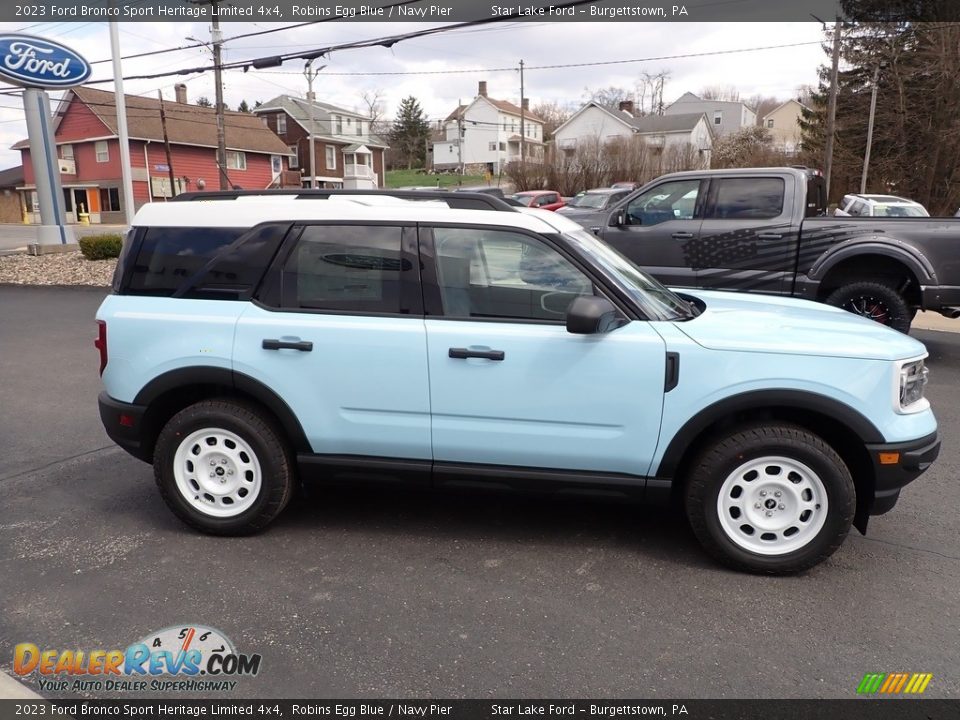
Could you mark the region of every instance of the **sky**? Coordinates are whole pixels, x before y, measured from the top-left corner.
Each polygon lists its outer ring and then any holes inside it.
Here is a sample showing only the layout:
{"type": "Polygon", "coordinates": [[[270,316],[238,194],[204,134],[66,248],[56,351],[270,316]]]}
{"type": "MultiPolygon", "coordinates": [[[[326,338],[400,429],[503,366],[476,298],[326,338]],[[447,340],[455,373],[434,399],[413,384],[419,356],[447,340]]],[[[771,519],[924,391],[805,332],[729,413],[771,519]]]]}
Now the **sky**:
{"type": "MultiPolygon", "coordinates": [[[[398,43],[391,47],[339,51],[314,63],[325,66],[314,83],[317,99],[349,108],[363,109],[362,93],[381,91],[388,117],[392,117],[403,97],[416,96],[429,119],[444,118],[462,101],[476,96],[478,80],[487,80],[489,97],[520,102],[520,76],[516,70],[494,71],[498,68],[516,68],[523,59],[525,93],[533,107],[542,102],[555,102],[577,107],[583,103],[586,88],[634,87],[642,73],[669,72],[663,98],[668,103],[688,91],[695,93],[710,86],[733,86],[744,97],[760,94],[790,99],[801,84],[816,84],[817,67],[824,62],[822,27],[816,22],[744,23],[563,23],[507,21],[501,24],[449,32],[398,43]],[[581,67],[540,69],[536,66],[629,60],[643,61],[581,67]],[[781,45],[796,46],[738,52],[732,51],[781,45]],[[667,58],[666,56],[721,53],[699,57],[667,58]],[[386,72],[405,72],[409,75],[375,75],[386,72]]],[[[424,23],[381,23],[337,21],[289,29],[267,35],[229,41],[224,46],[225,63],[407,32],[437,25],[424,23]]],[[[264,102],[280,94],[302,95],[307,91],[302,61],[289,61],[279,68],[224,71],[224,100],[234,110],[242,100],[264,102]]],[[[208,42],[211,28],[205,23],[164,23],[120,22],[119,27],[121,55],[196,44],[187,38],[208,42]]],[[[0,23],[0,32],[21,31],[56,40],[76,50],[90,62],[110,58],[109,28],[106,22],[63,22],[34,24],[0,23]]],[[[182,76],[124,82],[125,93],[156,97],[158,88],[172,100],[174,83],[185,82],[190,103],[202,96],[214,99],[213,71],[182,76]]],[[[18,96],[0,94],[0,170],[20,163],[19,153],[9,147],[27,136],[21,102],[18,96]]],[[[209,50],[203,47],[151,57],[123,60],[123,74],[127,76],[209,65],[213,61],[209,50]]],[[[290,24],[226,22],[221,24],[224,38],[290,24]]],[[[91,79],[112,78],[112,65],[108,62],[95,65],[91,79]]],[[[113,91],[113,83],[95,86],[113,91]]]]}

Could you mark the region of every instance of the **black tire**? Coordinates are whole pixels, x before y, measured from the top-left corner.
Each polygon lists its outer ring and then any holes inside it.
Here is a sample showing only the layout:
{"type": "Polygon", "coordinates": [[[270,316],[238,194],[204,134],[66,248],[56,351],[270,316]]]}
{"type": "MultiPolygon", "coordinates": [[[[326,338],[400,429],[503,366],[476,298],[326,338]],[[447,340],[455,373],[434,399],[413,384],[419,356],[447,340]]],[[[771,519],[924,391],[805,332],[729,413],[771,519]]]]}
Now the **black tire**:
{"type": "MultiPolygon", "coordinates": [[[[289,501],[295,482],[292,457],[288,447],[273,421],[255,404],[231,399],[203,400],[173,415],[159,434],[154,451],[154,476],[162,497],[170,509],[185,523],[202,532],[219,535],[245,535],[261,531],[281,512],[289,501]],[[246,444],[253,456],[234,450],[223,449],[224,453],[236,452],[242,458],[259,466],[259,485],[251,501],[241,496],[237,502],[250,504],[241,513],[226,517],[217,517],[194,508],[179,488],[174,468],[178,449],[193,434],[204,430],[221,430],[232,434],[246,444]]],[[[197,488],[194,500],[200,502],[201,496],[210,498],[211,507],[216,508],[217,499],[201,490],[194,479],[193,487],[197,488]]],[[[245,488],[240,478],[243,468],[238,466],[236,484],[241,494],[245,488]]],[[[217,450],[216,443],[203,450],[212,454],[217,450]]],[[[205,444],[198,440],[195,447],[197,452],[205,444]]],[[[227,449],[232,441],[222,441],[227,449]]],[[[224,467],[234,467],[225,462],[224,467]]],[[[222,512],[232,512],[229,507],[222,512]]],[[[185,447],[185,453],[193,452],[185,447]]]]}
{"type": "MultiPolygon", "coordinates": [[[[748,572],[776,575],[800,572],[819,564],[838,549],[847,535],[853,519],[856,503],[855,487],[848,469],[836,452],[820,438],[801,427],[787,424],[745,426],[713,439],[697,456],[691,466],[685,489],[685,505],[689,522],[697,538],[710,554],[731,567],[748,572]],[[773,486],[783,478],[772,475],[759,475],[743,484],[734,472],[753,463],[763,464],[769,458],[772,470],[777,464],[776,457],[800,463],[816,475],[826,495],[827,510],[822,519],[823,525],[800,547],[790,549],[786,543],[799,541],[805,532],[812,533],[820,519],[810,514],[810,529],[793,530],[790,526],[777,533],[759,533],[757,541],[772,534],[774,543],[783,544],[786,552],[778,553],[774,544],[758,553],[742,545],[754,539],[744,534],[742,528],[750,525],[753,510],[745,509],[740,530],[735,527],[741,520],[728,520],[718,506],[720,493],[729,477],[733,486],[744,485],[739,494],[728,484],[729,495],[757,508],[756,515],[765,515],[766,509],[753,500],[771,501],[773,492],[764,499],[758,496],[767,481],[773,486]],[[799,532],[798,539],[793,541],[787,539],[799,532]],[[738,543],[731,539],[739,535],[738,543]]],[[[801,487],[790,472],[786,477],[793,486],[801,487]]],[[[798,524],[798,520],[789,520],[789,509],[781,516],[789,523],[798,524]]],[[[731,517],[740,518],[730,510],[731,517]]]]}
{"type": "Polygon", "coordinates": [[[914,313],[903,297],[894,288],[879,282],[865,281],[847,283],[827,296],[826,303],[853,313],[879,322],[903,333],[908,333],[914,313]]]}

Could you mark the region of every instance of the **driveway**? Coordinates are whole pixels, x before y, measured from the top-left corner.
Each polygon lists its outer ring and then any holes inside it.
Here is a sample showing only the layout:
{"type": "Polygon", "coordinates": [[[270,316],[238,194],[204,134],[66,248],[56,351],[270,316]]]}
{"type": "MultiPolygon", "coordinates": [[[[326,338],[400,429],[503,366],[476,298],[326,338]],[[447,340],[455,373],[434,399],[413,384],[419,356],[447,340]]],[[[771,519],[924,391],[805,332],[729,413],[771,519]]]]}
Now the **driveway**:
{"type": "Polygon", "coordinates": [[[232,697],[823,697],[852,698],[865,672],[931,672],[927,697],[960,697],[960,536],[957,515],[960,504],[960,334],[916,331],[931,351],[930,396],[940,419],[945,442],[938,465],[905,492],[894,512],[872,519],[869,537],[854,533],[830,561],[800,577],[768,578],[732,573],[706,558],[679,516],[614,504],[544,502],[513,497],[437,496],[397,491],[322,491],[295,502],[269,531],[253,538],[216,538],[199,535],[180,524],[159,500],[149,467],[112,446],[100,428],[96,405],[99,388],[92,316],[104,291],[0,287],[0,579],[0,670],[11,673],[14,644],[31,641],[41,648],[120,649],[164,627],[203,624],[225,632],[241,652],[263,654],[260,675],[242,680],[232,697]]]}

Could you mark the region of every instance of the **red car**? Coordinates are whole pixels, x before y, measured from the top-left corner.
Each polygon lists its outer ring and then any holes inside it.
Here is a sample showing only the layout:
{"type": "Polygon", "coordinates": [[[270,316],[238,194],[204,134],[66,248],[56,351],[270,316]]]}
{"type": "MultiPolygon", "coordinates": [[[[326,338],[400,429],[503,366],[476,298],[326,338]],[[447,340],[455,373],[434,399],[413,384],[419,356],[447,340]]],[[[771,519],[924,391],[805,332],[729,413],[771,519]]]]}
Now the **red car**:
{"type": "Polygon", "coordinates": [[[511,197],[528,207],[554,211],[566,205],[565,200],[557,191],[541,190],[539,191],[526,191],[515,193],[511,197]]]}

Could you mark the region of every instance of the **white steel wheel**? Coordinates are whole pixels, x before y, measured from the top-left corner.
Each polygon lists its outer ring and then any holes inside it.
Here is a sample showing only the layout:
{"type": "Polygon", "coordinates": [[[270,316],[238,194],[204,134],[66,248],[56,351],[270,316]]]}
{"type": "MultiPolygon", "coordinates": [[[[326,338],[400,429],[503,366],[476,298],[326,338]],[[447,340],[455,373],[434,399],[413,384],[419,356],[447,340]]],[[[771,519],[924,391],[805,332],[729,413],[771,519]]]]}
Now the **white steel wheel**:
{"type": "Polygon", "coordinates": [[[211,427],[198,430],[187,435],[178,445],[174,457],[172,470],[177,490],[189,506],[207,516],[222,518],[235,517],[245,512],[255,503],[261,492],[263,475],[258,457],[248,442],[237,434],[227,429],[211,427]]]}
{"type": "Polygon", "coordinates": [[[721,485],[717,500],[717,508],[721,527],[730,540],[743,549],[762,555],[783,555],[804,547],[815,538],[823,527],[828,513],[828,501],[825,487],[818,475],[808,466],[796,460],[780,456],[768,456],[749,460],[734,470],[721,485]]]}

